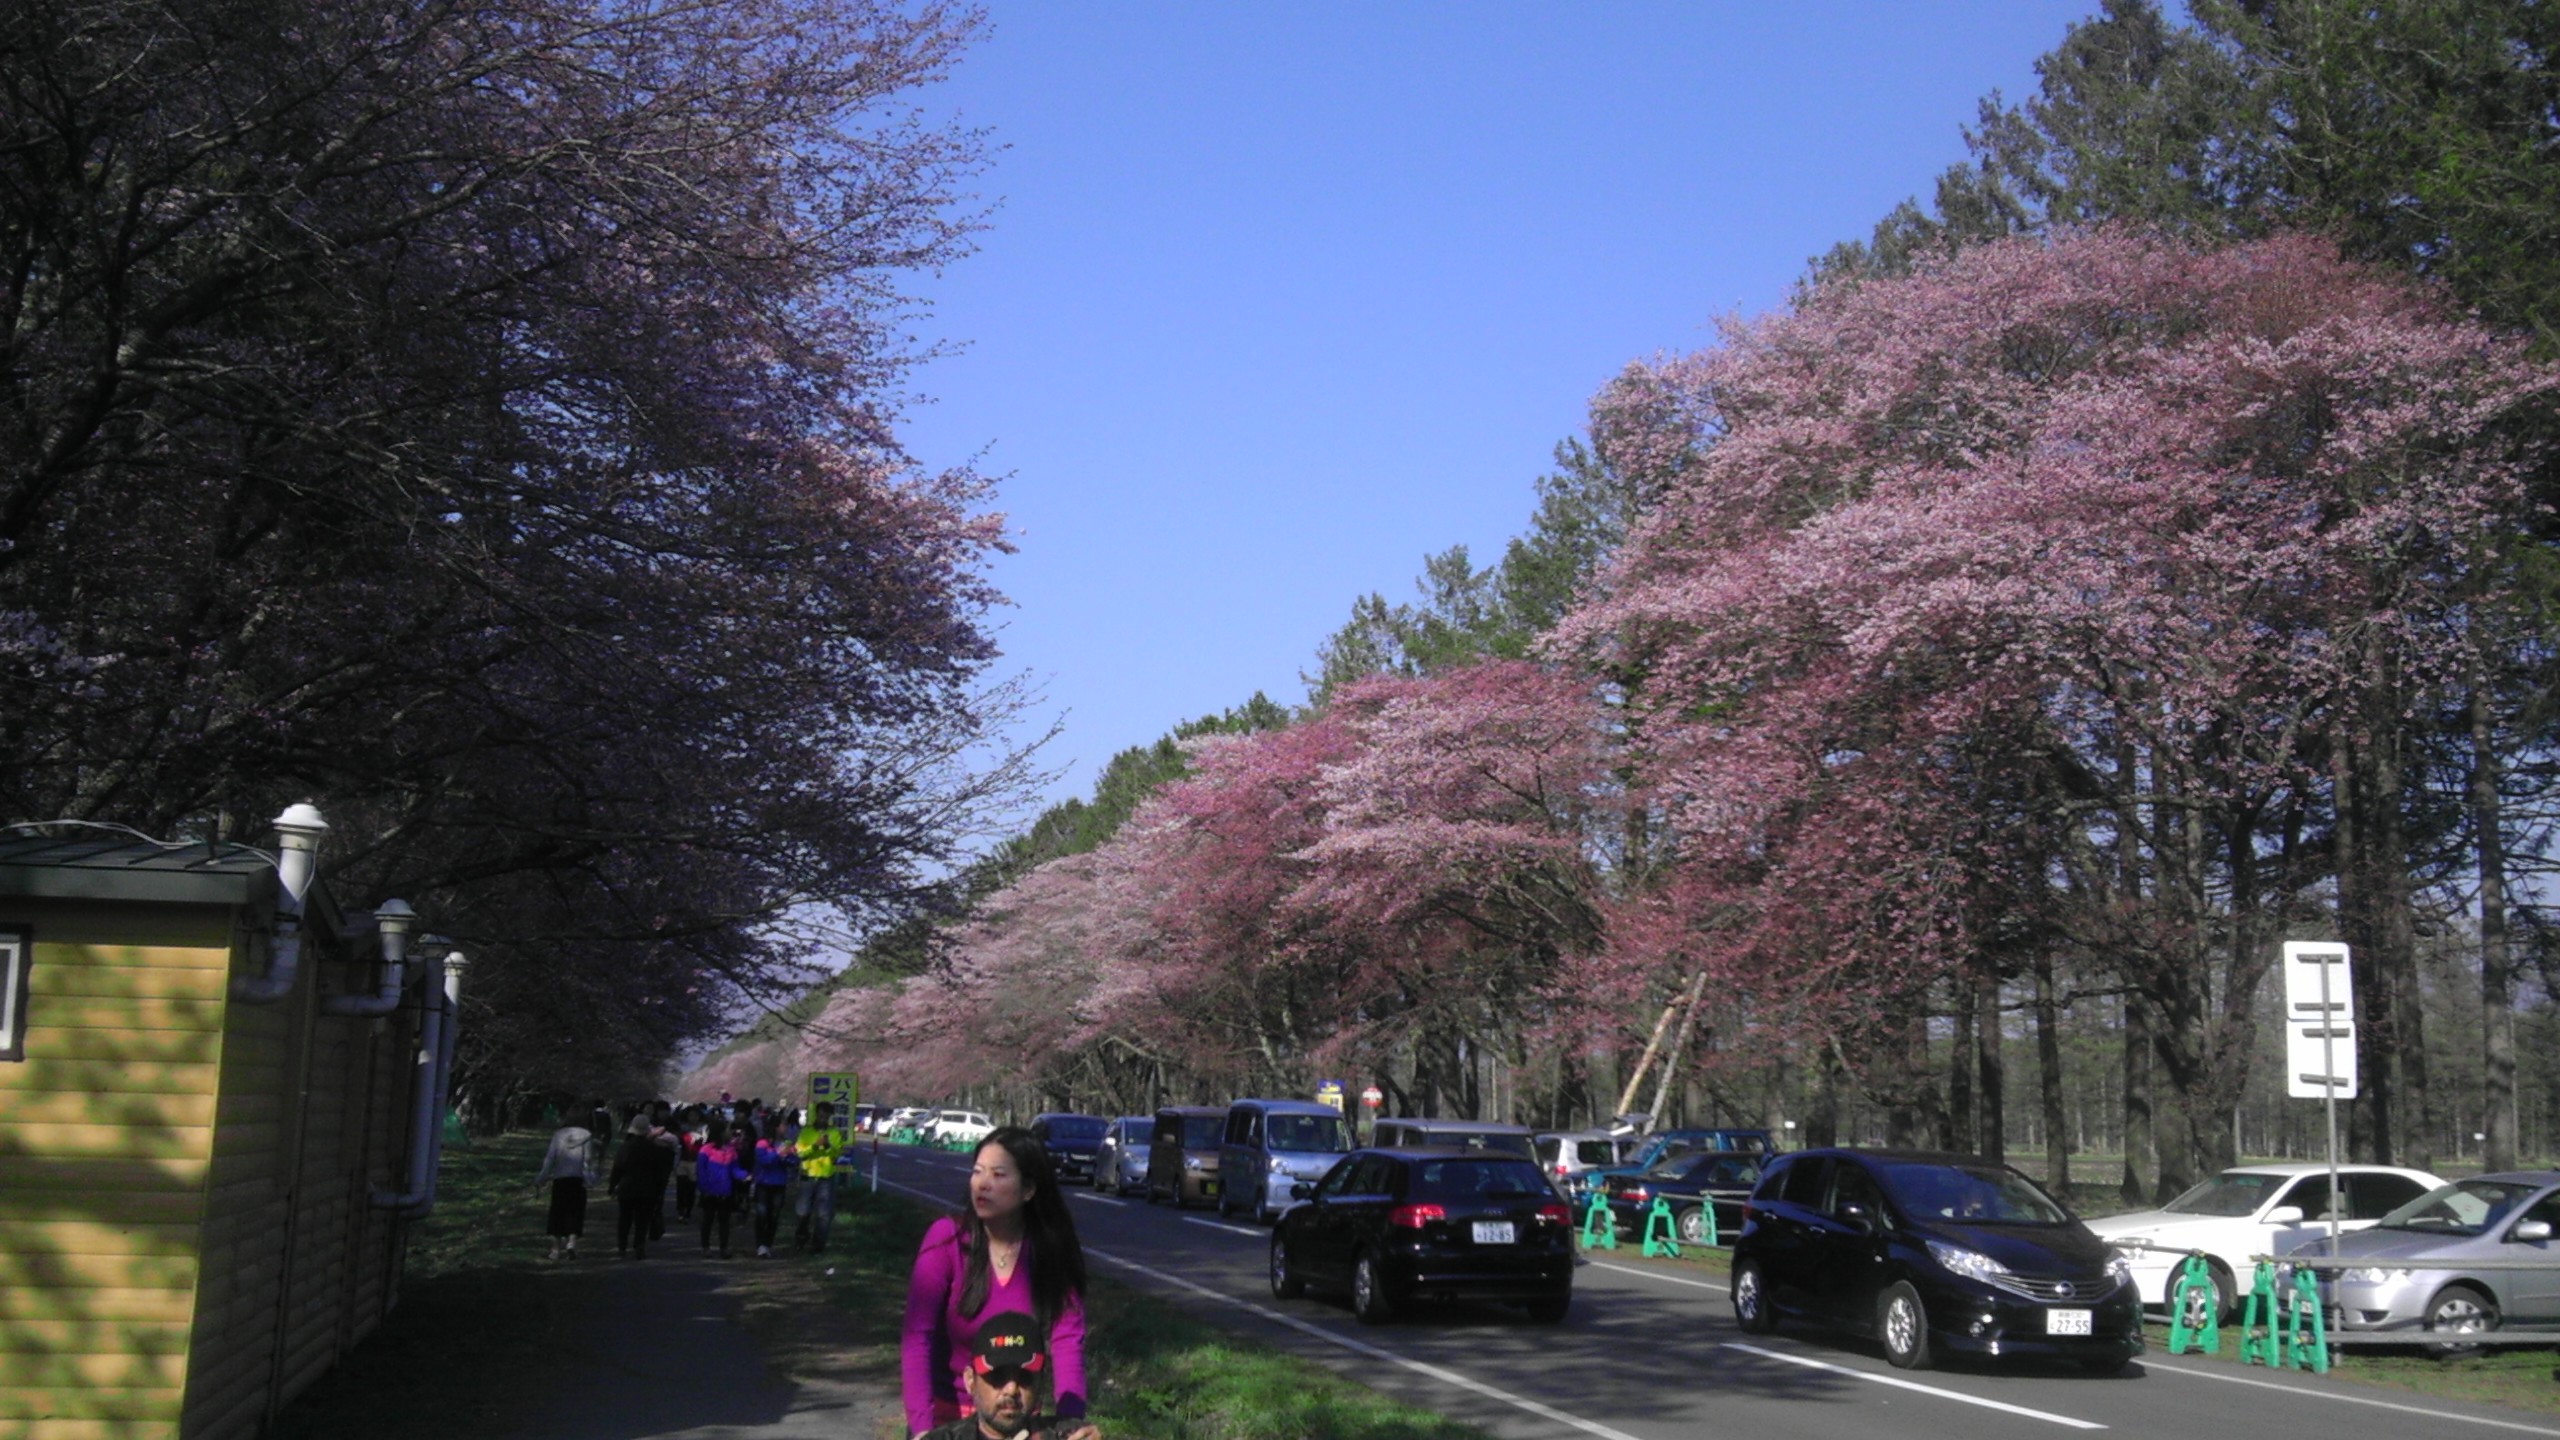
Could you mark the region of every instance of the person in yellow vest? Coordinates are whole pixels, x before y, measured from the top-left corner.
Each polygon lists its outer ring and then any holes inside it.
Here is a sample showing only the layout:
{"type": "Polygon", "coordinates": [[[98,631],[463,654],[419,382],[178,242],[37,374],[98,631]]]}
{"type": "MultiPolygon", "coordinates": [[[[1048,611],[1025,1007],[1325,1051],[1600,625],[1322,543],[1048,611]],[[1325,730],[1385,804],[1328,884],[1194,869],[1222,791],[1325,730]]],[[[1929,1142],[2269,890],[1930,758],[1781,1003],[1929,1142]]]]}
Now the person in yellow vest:
{"type": "Polygon", "coordinates": [[[798,1143],[799,1164],[803,1181],[796,1208],[795,1242],[810,1253],[822,1253],[826,1248],[835,1202],[834,1176],[844,1137],[836,1127],[836,1106],[827,1104],[815,1110],[811,1124],[802,1130],[798,1143]]]}

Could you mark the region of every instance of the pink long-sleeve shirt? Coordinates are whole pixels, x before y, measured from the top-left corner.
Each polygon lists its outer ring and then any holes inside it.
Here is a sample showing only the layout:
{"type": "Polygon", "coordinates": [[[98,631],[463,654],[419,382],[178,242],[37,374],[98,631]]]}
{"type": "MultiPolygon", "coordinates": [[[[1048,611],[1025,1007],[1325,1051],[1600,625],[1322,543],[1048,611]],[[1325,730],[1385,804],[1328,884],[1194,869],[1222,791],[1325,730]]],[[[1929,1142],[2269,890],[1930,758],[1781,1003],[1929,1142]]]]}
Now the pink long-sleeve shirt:
{"type": "MultiPolygon", "coordinates": [[[[1036,1262],[1028,1236],[1010,1280],[992,1281],[985,1305],[968,1315],[959,1310],[967,1263],[959,1221],[946,1217],[933,1222],[922,1241],[911,1278],[902,1343],[902,1392],[910,1436],[957,1419],[968,1396],[965,1376],[970,1342],[982,1317],[1012,1311],[1036,1315],[1030,1269],[1036,1262]]],[[[1080,1419],[1088,1410],[1082,1358],[1084,1319],[1081,1294],[1070,1292],[1047,1337],[1055,1399],[1051,1413],[1061,1419],[1080,1419]]]]}

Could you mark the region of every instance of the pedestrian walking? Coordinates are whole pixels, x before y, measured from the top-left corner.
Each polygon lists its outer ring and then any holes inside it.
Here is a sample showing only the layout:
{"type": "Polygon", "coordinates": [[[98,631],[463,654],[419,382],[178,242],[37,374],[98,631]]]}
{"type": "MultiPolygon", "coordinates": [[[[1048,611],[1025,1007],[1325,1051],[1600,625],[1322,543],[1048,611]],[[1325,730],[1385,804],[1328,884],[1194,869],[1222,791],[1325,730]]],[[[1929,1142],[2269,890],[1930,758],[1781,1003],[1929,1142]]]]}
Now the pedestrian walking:
{"type": "Polygon", "coordinates": [[[753,1181],[754,1235],[757,1258],[770,1258],[780,1218],[783,1212],[791,1179],[796,1170],[796,1149],[773,1139],[759,1139],[753,1149],[753,1181]]]}
{"type": "Polygon", "coordinates": [[[659,1213],[676,1154],[676,1137],[657,1122],[653,1108],[644,1106],[634,1112],[614,1161],[608,1183],[617,1203],[617,1253],[645,1259],[646,1246],[661,1230],[659,1213]]]}
{"type": "Polygon", "coordinates": [[[679,1139],[679,1155],[674,1177],[676,1219],[679,1225],[689,1223],[694,1213],[698,1184],[696,1161],[704,1140],[703,1124],[697,1107],[688,1106],[679,1114],[676,1127],[679,1139]]]}
{"type": "Polygon", "coordinates": [[[548,1183],[550,1195],[546,1226],[551,1245],[546,1259],[574,1258],[577,1241],[583,1232],[589,1190],[600,1181],[604,1140],[589,1125],[572,1122],[556,1129],[534,1183],[537,1189],[548,1183]]]}
{"type": "Polygon", "coordinates": [[[714,1118],[697,1151],[694,1169],[702,1253],[711,1255],[716,1232],[718,1257],[729,1259],[734,1200],[738,1187],[735,1152],[727,1120],[714,1118]]]}
{"type": "Polygon", "coordinates": [[[967,1384],[972,1341],[987,1318],[1010,1311],[1030,1313],[1054,1357],[1055,1414],[1070,1431],[1080,1426],[1089,1405],[1083,1364],[1085,1263],[1075,1227],[1044,1146],[1021,1126],[996,1129],[975,1151],[966,1207],[959,1216],[936,1219],[924,1235],[912,1273],[902,1338],[902,1394],[909,1436],[920,1436],[954,1420],[975,1403],[967,1384]]]}

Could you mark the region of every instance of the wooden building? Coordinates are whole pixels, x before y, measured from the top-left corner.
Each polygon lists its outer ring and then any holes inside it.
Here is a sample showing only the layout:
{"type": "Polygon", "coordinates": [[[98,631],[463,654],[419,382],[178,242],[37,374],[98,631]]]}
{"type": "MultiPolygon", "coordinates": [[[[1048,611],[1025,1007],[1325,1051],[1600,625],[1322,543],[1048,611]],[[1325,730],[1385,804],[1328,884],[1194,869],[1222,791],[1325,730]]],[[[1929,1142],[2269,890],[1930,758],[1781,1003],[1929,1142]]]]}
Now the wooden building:
{"type": "Polygon", "coordinates": [[[433,1125],[419,1126],[421,1086],[443,1101],[436,1042],[450,1008],[437,965],[383,965],[405,947],[405,929],[386,946],[367,912],[349,929],[302,868],[302,894],[291,893],[277,858],[243,846],[171,846],[61,829],[0,840],[0,1206],[0,1440],[253,1437],[282,1405],[376,1327],[395,1300],[408,1219],[420,1210],[403,1177],[432,1173],[433,1125]]]}

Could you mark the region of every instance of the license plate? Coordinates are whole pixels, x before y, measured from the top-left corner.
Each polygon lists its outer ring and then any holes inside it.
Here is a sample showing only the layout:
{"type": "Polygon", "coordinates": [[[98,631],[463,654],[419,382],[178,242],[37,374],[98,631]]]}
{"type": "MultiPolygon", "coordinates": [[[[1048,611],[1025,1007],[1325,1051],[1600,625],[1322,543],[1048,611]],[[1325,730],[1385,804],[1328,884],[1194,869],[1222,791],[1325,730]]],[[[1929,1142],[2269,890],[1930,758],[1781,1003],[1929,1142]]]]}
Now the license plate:
{"type": "Polygon", "coordinates": [[[1219,1192],[1219,1183],[1214,1180],[1206,1180],[1201,1183],[1201,1191],[1204,1196],[1216,1196],[1219,1192]]]}
{"type": "Polygon", "coordinates": [[[2093,1312],[2085,1309],[2055,1309],[2046,1311],[2046,1330],[2049,1335],[2064,1336],[2088,1336],[2093,1334],[2093,1312]]]}
{"type": "Polygon", "coordinates": [[[1472,1227],[1473,1242],[1477,1244],[1516,1244],[1516,1232],[1514,1223],[1510,1221],[1475,1221],[1472,1227]]]}

